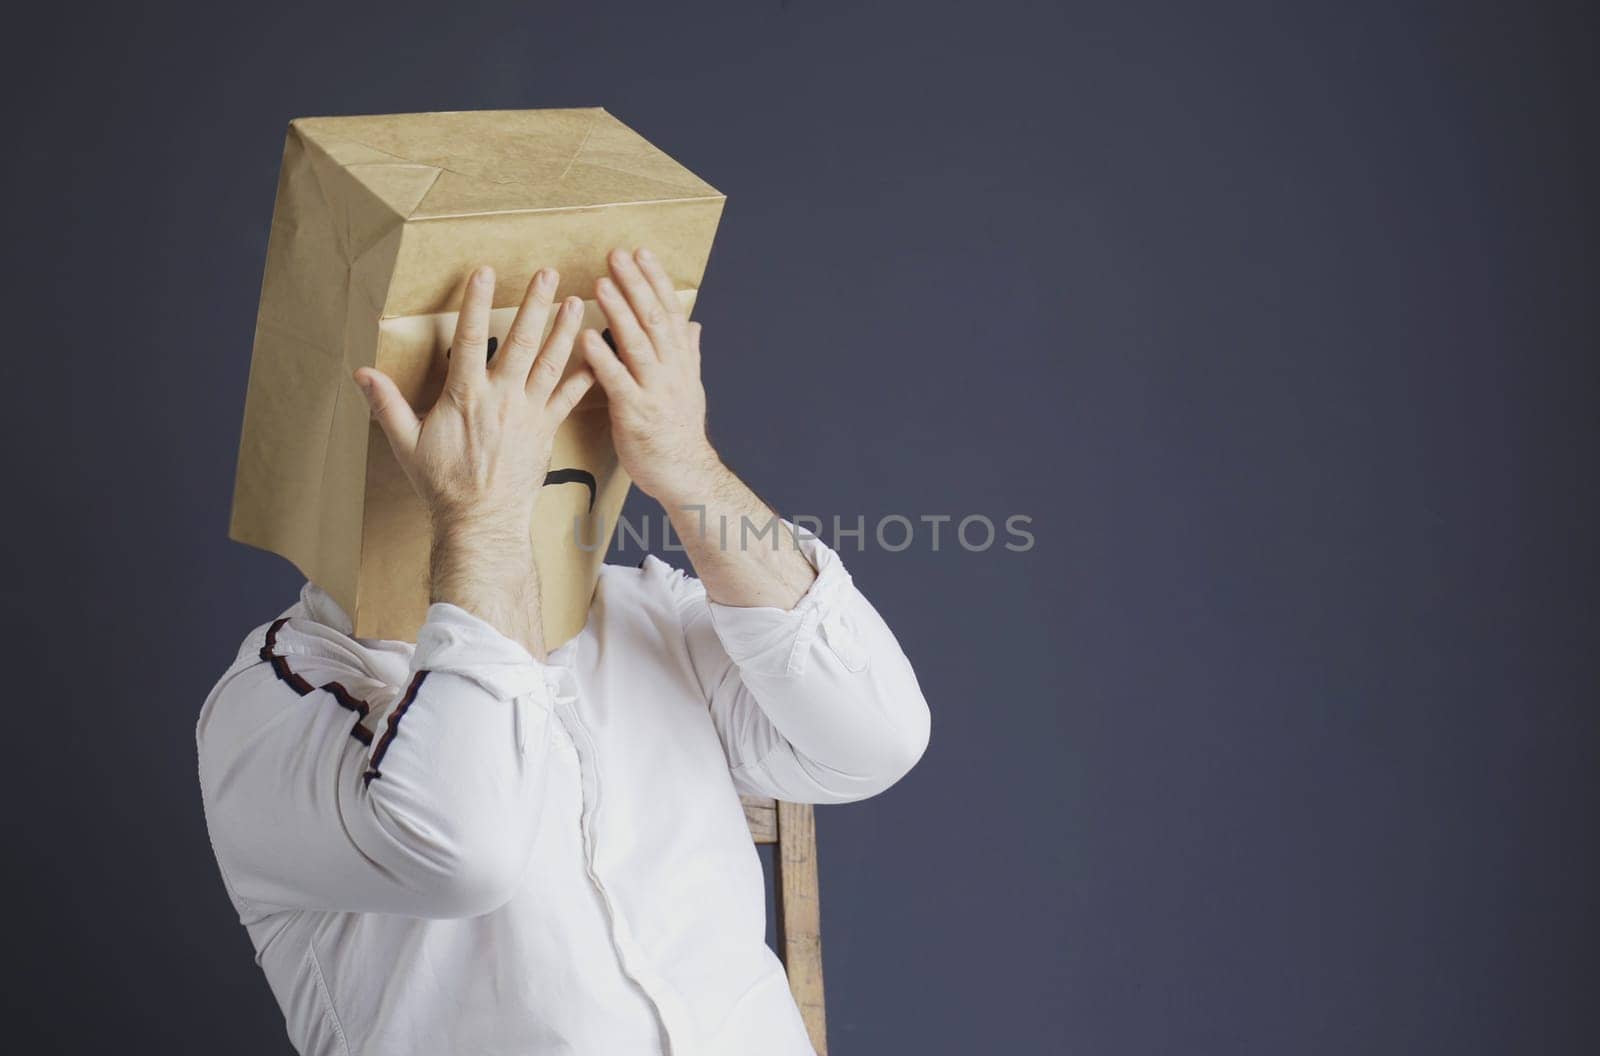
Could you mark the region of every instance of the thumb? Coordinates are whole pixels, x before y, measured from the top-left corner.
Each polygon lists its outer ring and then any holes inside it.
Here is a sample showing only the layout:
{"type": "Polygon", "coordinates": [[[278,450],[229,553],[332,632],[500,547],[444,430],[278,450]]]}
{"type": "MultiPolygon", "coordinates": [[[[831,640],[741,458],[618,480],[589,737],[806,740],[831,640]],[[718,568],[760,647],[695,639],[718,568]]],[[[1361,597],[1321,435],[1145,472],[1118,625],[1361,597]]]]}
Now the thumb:
{"type": "Polygon", "coordinates": [[[372,415],[389,441],[397,456],[408,458],[415,448],[420,427],[420,421],[393,381],[386,374],[373,368],[363,367],[355,372],[355,380],[367,399],[372,415]]]}

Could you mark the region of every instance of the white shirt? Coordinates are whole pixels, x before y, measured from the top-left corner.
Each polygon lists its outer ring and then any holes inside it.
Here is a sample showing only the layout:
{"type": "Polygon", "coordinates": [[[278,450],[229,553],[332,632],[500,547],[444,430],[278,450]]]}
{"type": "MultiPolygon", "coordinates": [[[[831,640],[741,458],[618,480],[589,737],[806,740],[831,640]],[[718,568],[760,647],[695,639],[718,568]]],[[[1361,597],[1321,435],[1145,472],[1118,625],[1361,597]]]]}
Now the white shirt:
{"type": "Polygon", "coordinates": [[[223,880],[303,1056],[635,1056],[798,1056],[813,1053],[780,963],[765,943],[763,875],[738,798],[739,792],[825,804],[861,799],[888,788],[919,759],[928,741],[929,713],[910,666],[891,633],[830,549],[808,536],[801,545],[819,576],[792,611],[711,604],[700,584],[651,556],[639,569],[605,566],[585,629],[542,664],[487,623],[450,604],[433,604],[415,644],[351,638],[351,623],[330,597],[309,583],[283,617],[254,631],[204,704],[196,732],[207,823],[223,880]]]}

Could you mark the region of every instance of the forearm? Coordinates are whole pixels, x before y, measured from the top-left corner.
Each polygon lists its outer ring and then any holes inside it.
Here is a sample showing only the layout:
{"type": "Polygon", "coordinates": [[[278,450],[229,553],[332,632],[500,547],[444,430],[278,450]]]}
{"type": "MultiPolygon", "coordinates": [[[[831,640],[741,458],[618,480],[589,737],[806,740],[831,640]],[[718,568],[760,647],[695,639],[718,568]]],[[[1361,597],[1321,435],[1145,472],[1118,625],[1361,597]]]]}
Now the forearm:
{"type": "Polygon", "coordinates": [[[927,743],[928,711],[908,662],[874,610],[855,590],[835,556],[810,535],[803,541],[718,459],[706,436],[706,400],[700,373],[700,327],[685,317],[674,280],[648,250],[608,255],[608,276],[596,280],[596,297],[609,322],[610,342],[592,329],[583,331],[583,355],[608,397],[613,439],[620,462],[639,487],[664,506],[711,604],[684,607],[705,617],[700,648],[690,646],[737,784],[748,790],[826,802],[858,798],[888,786],[916,760],[927,743]]]}
{"type": "Polygon", "coordinates": [[[737,784],[744,791],[800,802],[843,802],[876,794],[897,781],[921,756],[928,739],[929,711],[908,660],[880,615],[857,589],[836,554],[807,532],[800,535],[801,556],[816,570],[816,582],[793,609],[743,608],[714,604],[688,608],[687,637],[737,784]]]}
{"type": "Polygon", "coordinates": [[[526,521],[501,524],[457,518],[436,518],[431,555],[431,601],[451,603],[475,615],[521,645],[536,659],[545,659],[538,578],[526,521]]]}
{"type": "Polygon", "coordinates": [[[708,456],[697,470],[683,474],[684,480],[661,499],[675,530],[711,600],[728,606],[791,609],[813,584],[817,573],[799,549],[792,534],[758,496],[716,457],[708,456]]]}

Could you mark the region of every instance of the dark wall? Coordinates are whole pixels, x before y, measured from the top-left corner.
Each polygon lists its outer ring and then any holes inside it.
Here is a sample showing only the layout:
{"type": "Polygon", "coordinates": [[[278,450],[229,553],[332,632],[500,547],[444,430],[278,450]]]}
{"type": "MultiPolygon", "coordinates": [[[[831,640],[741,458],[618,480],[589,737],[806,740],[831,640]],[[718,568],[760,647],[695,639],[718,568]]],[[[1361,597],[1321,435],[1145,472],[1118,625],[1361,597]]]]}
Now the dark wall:
{"type": "Polygon", "coordinates": [[[915,660],[936,718],[922,766],[881,800],[820,812],[828,998],[836,1053],[1470,1053],[1594,1051],[1596,738],[1594,633],[1595,391],[1593,22],[1579,3],[789,3],[191,6],[181,12],[51,5],[8,29],[5,279],[10,336],[7,538],[8,949],[28,967],[5,991],[7,1047],[30,1052],[285,1053],[281,1023],[216,876],[198,805],[191,732],[198,704],[244,632],[292,599],[292,569],[226,541],[224,523],[283,126],[294,115],[603,104],[730,195],[701,303],[714,434],[731,463],[782,510],[824,516],[1029,515],[1037,544],[1027,553],[844,545],[845,557],[915,660]]]}

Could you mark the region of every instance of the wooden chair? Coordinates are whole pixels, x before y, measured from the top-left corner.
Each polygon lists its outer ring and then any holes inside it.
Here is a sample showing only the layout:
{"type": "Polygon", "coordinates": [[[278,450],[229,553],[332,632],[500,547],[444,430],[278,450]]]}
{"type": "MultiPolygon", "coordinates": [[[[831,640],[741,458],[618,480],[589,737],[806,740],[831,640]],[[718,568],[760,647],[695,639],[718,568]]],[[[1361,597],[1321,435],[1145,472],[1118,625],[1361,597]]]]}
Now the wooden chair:
{"type": "Polygon", "coordinates": [[[776,930],[779,955],[786,968],[790,987],[818,1056],[827,1056],[820,932],[819,890],[813,806],[745,796],[741,798],[752,837],[757,844],[776,844],[773,857],[775,869],[776,930]]]}

